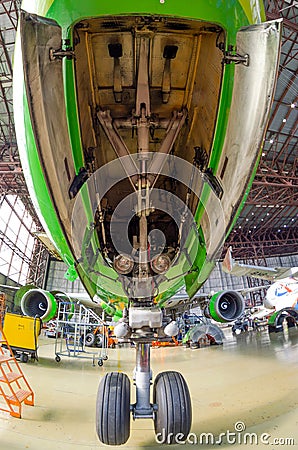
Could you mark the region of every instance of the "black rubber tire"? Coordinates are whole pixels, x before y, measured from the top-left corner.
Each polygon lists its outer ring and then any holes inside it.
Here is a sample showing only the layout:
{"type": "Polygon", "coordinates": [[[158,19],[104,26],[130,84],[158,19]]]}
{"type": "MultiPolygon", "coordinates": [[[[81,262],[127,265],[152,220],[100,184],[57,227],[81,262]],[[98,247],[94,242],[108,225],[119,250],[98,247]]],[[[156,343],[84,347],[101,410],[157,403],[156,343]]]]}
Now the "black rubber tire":
{"type": "Polygon", "coordinates": [[[90,332],[86,334],[85,339],[85,345],[89,347],[93,346],[95,342],[95,337],[94,333],[90,332]]]}
{"type": "Polygon", "coordinates": [[[20,361],[26,363],[27,363],[29,358],[27,354],[26,353],[22,353],[20,357],[20,361]]]}
{"type": "Polygon", "coordinates": [[[61,360],[60,356],[58,355],[56,355],[55,360],[58,364],[61,360]]]}
{"type": "Polygon", "coordinates": [[[97,395],[96,410],[96,428],[99,440],[103,443],[109,445],[119,445],[123,444],[128,440],[130,433],[130,382],[128,377],[126,374],[115,372],[111,372],[106,374],[100,382],[97,395]]]}
{"type": "Polygon", "coordinates": [[[154,422],[155,433],[159,443],[174,444],[176,435],[180,441],[187,438],[190,431],[192,418],[191,400],[188,387],[186,381],[180,373],[175,371],[169,371],[158,374],[155,380],[153,390],[153,401],[157,406],[154,422]],[[183,433],[183,438],[181,436],[179,433],[183,433]]]}
{"type": "Polygon", "coordinates": [[[99,367],[103,366],[103,361],[104,360],[100,359],[98,361],[98,366],[101,366],[99,367]]]}
{"type": "Polygon", "coordinates": [[[95,337],[95,343],[96,347],[103,347],[103,335],[101,334],[97,334],[95,337]]]}

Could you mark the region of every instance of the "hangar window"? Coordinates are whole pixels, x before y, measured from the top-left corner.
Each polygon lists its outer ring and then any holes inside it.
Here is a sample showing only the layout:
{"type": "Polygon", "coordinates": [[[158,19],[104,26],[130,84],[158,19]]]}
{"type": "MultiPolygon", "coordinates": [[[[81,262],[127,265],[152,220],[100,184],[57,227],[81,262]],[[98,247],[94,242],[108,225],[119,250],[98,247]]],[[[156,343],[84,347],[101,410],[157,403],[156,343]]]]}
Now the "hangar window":
{"type": "Polygon", "coordinates": [[[29,268],[34,249],[34,244],[35,240],[33,234],[36,230],[36,226],[31,216],[26,210],[24,205],[18,196],[14,195],[7,195],[0,198],[0,273],[3,275],[20,284],[25,284],[28,280],[29,268]]]}

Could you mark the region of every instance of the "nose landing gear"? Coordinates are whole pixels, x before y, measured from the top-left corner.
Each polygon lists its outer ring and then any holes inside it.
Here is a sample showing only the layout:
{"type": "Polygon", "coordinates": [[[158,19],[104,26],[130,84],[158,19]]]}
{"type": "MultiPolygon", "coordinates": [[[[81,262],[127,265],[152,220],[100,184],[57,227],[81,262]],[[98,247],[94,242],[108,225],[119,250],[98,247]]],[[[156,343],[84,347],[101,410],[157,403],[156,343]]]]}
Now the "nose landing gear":
{"type": "Polygon", "coordinates": [[[174,371],[162,372],[157,375],[153,388],[153,403],[150,403],[150,388],[152,376],[150,366],[150,342],[136,342],[136,367],[134,373],[134,378],[136,389],[136,403],[130,406],[130,381],[126,374],[114,372],[106,374],[100,383],[98,390],[96,412],[96,427],[99,440],[104,444],[113,445],[122,445],[128,440],[130,433],[130,411],[134,420],[141,418],[150,418],[154,420],[155,433],[159,443],[175,444],[175,436],[179,435],[179,439],[186,439],[190,429],[192,416],[190,395],[186,381],[180,373],[174,371]]]}

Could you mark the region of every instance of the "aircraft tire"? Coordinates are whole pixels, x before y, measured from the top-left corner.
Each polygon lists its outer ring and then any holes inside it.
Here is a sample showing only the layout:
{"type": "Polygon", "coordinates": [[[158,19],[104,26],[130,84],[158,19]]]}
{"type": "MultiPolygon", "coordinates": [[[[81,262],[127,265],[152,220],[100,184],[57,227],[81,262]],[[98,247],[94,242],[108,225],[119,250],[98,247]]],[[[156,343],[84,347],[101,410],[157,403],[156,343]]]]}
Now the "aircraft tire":
{"type": "Polygon", "coordinates": [[[88,332],[85,337],[85,345],[89,347],[94,345],[95,341],[95,336],[92,332],[88,332]]]}
{"type": "Polygon", "coordinates": [[[108,445],[119,445],[123,444],[128,440],[130,432],[130,382],[128,377],[126,374],[115,372],[111,372],[106,374],[100,382],[97,395],[96,410],[96,428],[98,437],[101,442],[108,445]]]}
{"type": "Polygon", "coordinates": [[[186,381],[180,373],[175,371],[160,372],[155,379],[153,390],[153,401],[157,406],[154,422],[155,433],[159,443],[174,444],[176,435],[180,439],[186,439],[191,427],[192,416],[191,401],[188,387],[186,381]],[[180,433],[182,433],[184,437],[182,438],[180,433]]]}

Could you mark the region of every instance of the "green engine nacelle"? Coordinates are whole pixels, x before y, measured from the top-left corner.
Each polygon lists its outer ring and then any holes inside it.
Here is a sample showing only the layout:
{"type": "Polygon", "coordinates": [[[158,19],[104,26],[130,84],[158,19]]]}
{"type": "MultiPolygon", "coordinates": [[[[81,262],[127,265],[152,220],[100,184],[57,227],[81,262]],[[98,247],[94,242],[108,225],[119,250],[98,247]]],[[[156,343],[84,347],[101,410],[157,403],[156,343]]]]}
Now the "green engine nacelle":
{"type": "Polygon", "coordinates": [[[21,299],[21,307],[23,314],[32,317],[36,317],[40,318],[44,323],[54,318],[57,312],[58,303],[54,295],[47,291],[41,289],[35,288],[29,288],[23,295],[21,299]]]}
{"type": "Polygon", "coordinates": [[[57,313],[59,302],[66,302],[70,304],[68,311],[67,320],[71,319],[75,310],[75,304],[81,304],[87,308],[104,310],[107,314],[112,316],[114,321],[118,321],[122,316],[122,311],[116,309],[113,305],[109,305],[103,302],[100,305],[89,298],[84,298],[77,294],[69,294],[59,291],[52,291],[50,292],[36,287],[32,285],[28,285],[18,289],[20,290],[16,293],[18,305],[19,303],[23,314],[27,316],[40,318],[43,322],[47,322],[55,317],[57,313]]]}
{"type": "Polygon", "coordinates": [[[211,297],[210,302],[205,313],[206,316],[214,319],[215,321],[223,323],[231,322],[235,320],[243,314],[245,307],[245,302],[241,294],[235,291],[222,291],[215,294],[211,297]]]}

